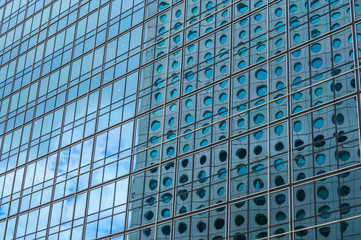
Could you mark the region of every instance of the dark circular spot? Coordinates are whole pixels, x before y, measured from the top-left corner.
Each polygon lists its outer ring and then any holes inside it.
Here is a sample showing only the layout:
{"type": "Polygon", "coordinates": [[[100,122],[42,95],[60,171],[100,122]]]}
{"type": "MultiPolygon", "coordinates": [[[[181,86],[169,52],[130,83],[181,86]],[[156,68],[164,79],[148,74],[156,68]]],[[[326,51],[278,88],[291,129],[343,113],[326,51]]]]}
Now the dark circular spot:
{"type": "Polygon", "coordinates": [[[355,79],[352,79],[350,83],[353,88],[355,88],[355,79]]]}
{"type": "Polygon", "coordinates": [[[276,220],[278,221],[282,221],[286,219],[287,218],[286,214],[281,211],[279,211],[276,215],[276,220]]]}
{"type": "Polygon", "coordinates": [[[184,159],[184,161],[183,159],[181,163],[182,167],[184,167],[185,168],[188,164],[189,160],[188,162],[188,159],[184,159]]]}
{"type": "Polygon", "coordinates": [[[189,180],[188,176],[185,174],[183,174],[180,178],[180,180],[179,178],[180,183],[184,184],[185,183],[189,180]]]}
{"type": "Polygon", "coordinates": [[[305,143],[301,140],[299,139],[297,139],[294,144],[296,148],[296,150],[300,151],[304,149],[304,147],[299,147],[301,146],[305,143]]]}
{"type": "Polygon", "coordinates": [[[300,210],[296,213],[296,220],[300,220],[304,219],[306,214],[304,210],[302,209],[300,210]]]}
{"type": "Polygon", "coordinates": [[[170,216],[170,210],[168,209],[163,209],[161,213],[162,216],[166,218],[170,216]]]}
{"type": "Polygon", "coordinates": [[[259,238],[263,238],[267,237],[268,233],[264,231],[265,232],[261,232],[256,236],[257,240],[259,238]]]}
{"type": "Polygon", "coordinates": [[[215,220],[214,225],[217,230],[218,230],[224,227],[225,222],[224,219],[219,218],[215,220]]]}
{"type": "Polygon", "coordinates": [[[147,228],[143,230],[143,234],[147,236],[149,236],[151,233],[151,228],[147,228]]]}
{"type": "Polygon", "coordinates": [[[239,215],[237,215],[235,219],[235,223],[238,227],[239,226],[243,224],[245,220],[243,216],[239,215]]]}
{"type": "Polygon", "coordinates": [[[330,211],[330,207],[326,205],[323,206],[321,206],[318,210],[319,215],[320,213],[320,217],[325,219],[329,218],[331,214],[330,211]]]}
{"type": "Polygon", "coordinates": [[[323,135],[319,135],[315,137],[314,140],[314,146],[319,148],[320,147],[324,146],[326,143],[324,140],[324,136],[323,135]]]}
{"type": "Polygon", "coordinates": [[[164,226],[161,228],[162,233],[165,235],[170,235],[170,226],[168,225],[164,226]]]}
{"type": "Polygon", "coordinates": [[[199,232],[204,232],[202,231],[206,230],[206,224],[204,222],[200,221],[197,225],[197,230],[198,228],[199,232]]]}
{"type": "Polygon", "coordinates": [[[347,229],[349,225],[347,222],[341,222],[341,228],[342,232],[345,232],[347,229]]]}
{"type": "Polygon", "coordinates": [[[276,142],[275,149],[276,151],[280,151],[284,149],[284,146],[282,142],[278,142],[277,144],[276,142]]]}
{"type": "Polygon", "coordinates": [[[263,214],[257,214],[255,218],[256,223],[260,225],[264,225],[267,224],[267,217],[263,214]]]}
{"type": "Polygon", "coordinates": [[[304,201],[305,197],[306,197],[305,194],[304,190],[301,189],[297,191],[296,196],[297,200],[301,202],[304,201]]]}
{"type": "MultiPolygon", "coordinates": [[[[217,212],[221,212],[225,210],[225,207],[221,207],[216,209],[217,212]]],[[[217,201],[217,204],[219,204],[223,202],[224,201],[221,200],[217,201]]]]}
{"type": "Polygon", "coordinates": [[[275,198],[277,204],[280,205],[284,203],[286,199],[286,196],[283,194],[278,194],[275,198]]]}
{"type": "Polygon", "coordinates": [[[152,211],[149,211],[144,214],[145,219],[147,219],[149,221],[153,218],[154,214],[152,211]]]}
{"type": "Polygon", "coordinates": [[[263,206],[266,202],[266,198],[263,196],[259,197],[258,197],[253,200],[254,201],[256,205],[261,206],[263,206]]]}
{"type": "Polygon", "coordinates": [[[259,179],[254,180],[253,184],[256,189],[262,189],[264,186],[264,184],[262,180],[258,178],[259,179]]]}
{"type": "MultiPolygon", "coordinates": [[[[343,135],[337,137],[337,141],[340,143],[344,142],[348,139],[347,136],[343,135]]],[[[343,132],[342,133],[340,132],[339,134],[342,134],[343,132]]]]}
{"type": "Polygon", "coordinates": [[[339,193],[342,197],[347,196],[350,192],[350,188],[347,186],[342,186],[339,191],[339,193]]]}
{"type": "Polygon", "coordinates": [[[338,93],[342,88],[342,84],[341,83],[337,83],[334,85],[335,84],[331,84],[331,91],[333,92],[335,89],[338,93]]]}
{"type": "Polygon", "coordinates": [[[301,173],[297,175],[297,180],[301,180],[305,178],[306,177],[304,173],[301,173]]]}
{"type": "Polygon", "coordinates": [[[188,198],[188,191],[185,189],[181,190],[179,190],[177,194],[180,198],[180,199],[184,201],[185,200],[188,198]]]}
{"type": "Polygon", "coordinates": [[[337,113],[336,120],[334,115],[333,115],[331,120],[332,120],[333,123],[337,122],[337,124],[342,125],[344,122],[344,116],[340,113],[338,115],[337,113]]]}
{"type": "Polygon", "coordinates": [[[285,233],[285,230],[281,228],[277,229],[274,233],[277,234],[275,235],[285,233]]]}
{"type": "Polygon", "coordinates": [[[200,159],[200,164],[203,165],[206,161],[207,159],[205,155],[202,155],[200,159]]]}
{"type": "Polygon", "coordinates": [[[245,158],[245,157],[247,153],[246,149],[242,148],[240,149],[238,149],[236,153],[237,156],[241,159],[245,158]]]}
{"type": "Polygon", "coordinates": [[[295,160],[298,167],[303,167],[304,166],[306,162],[303,156],[301,155],[297,155],[299,156],[296,156],[295,160]]]}
{"type": "Polygon", "coordinates": [[[147,199],[146,201],[151,207],[155,202],[156,204],[156,199],[153,197],[151,197],[147,199]]]}
{"type": "Polygon", "coordinates": [[[350,159],[350,153],[347,151],[340,151],[338,152],[337,153],[338,159],[343,160],[341,161],[346,161],[350,159]]]}
{"type": "Polygon", "coordinates": [[[329,195],[329,193],[326,187],[322,186],[321,186],[320,187],[319,186],[317,190],[317,194],[320,198],[324,199],[327,199],[329,195]]]}
{"type": "Polygon", "coordinates": [[[259,145],[254,148],[254,153],[255,155],[259,155],[262,151],[262,147],[259,145]]]}
{"type": "Polygon", "coordinates": [[[277,176],[275,179],[275,184],[276,186],[280,186],[285,184],[284,180],[281,176],[277,176]]]}
{"type": "Polygon", "coordinates": [[[198,174],[198,178],[201,183],[205,183],[203,182],[207,181],[206,173],[204,171],[200,171],[198,174]]]}
{"type": "Polygon", "coordinates": [[[204,198],[204,197],[206,194],[206,190],[202,188],[203,189],[198,189],[196,192],[196,193],[200,198],[204,198]]]}
{"type": "Polygon", "coordinates": [[[233,240],[246,240],[247,239],[245,235],[240,233],[236,233],[234,237],[233,236],[233,240]]]}
{"type": "Polygon", "coordinates": [[[163,180],[163,185],[166,187],[170,187],[168,186],[172,185],[172,179],[168,177],[165,177],[163,180]]]}
{"type": "Polygon", "coordinates": [[[245,204],[245,202],[239,202],[235,204],[235,207],[240,208],[244,206],[245,204]]]}
{"type": "Polygon", "coordinates": [[[220,150],[219,157],[220,161],[223,162],[227,160],[227,152],[222,150],[221,152],[220,150]]]}
{"type": "Polygon", "coordinates": [[[150,190],[155,190],[156,189],[158,185],[156,180],[152,179],[151,181],[150,179],[149,186],[150,190]]]}
{"type": "Polygon", "coordinates": [[[181,234],[185,232],[187,229],[187,225],[183,222],[181,222],[178,226],[178,230],[180,234],[181,232],[181,234]]]}
{"type": "MultiPolygon", "coordinates": [[[[298,236],[303,237],[307,235],[308,233],[308,231],[307,230],[303,230],[301,231],[297,231],[296,234],[298,236]]],[[[298,226],[294,228],[296,229],[294,230],[300,230],[306,227],[302,226],[298,226]]]]}
{"type": "Polygon", "coordinates": [[[223,237],[221,236],[216,236],[211,240],[223,240],[223,237]]]}
{"type": "Polygon", "coordinates": [[[161,196],[163,197],[161,197],[163,202],[165,203],[169,203],[172,197],[172,194],[168,193],[166,193],[161,196]]]}
{"type": "Polygon", "coordinates": [[[341,214],[346,214],[350,212],[350,205],[348,203],[344,203],[342,204],[341,205],[341,214]]]}
{"type": "Polygon", "coordinates": [[[183,206],[182,206],[179,211],[179,214],[182,214],[187,212],[187,209],[183,206]]]}
{"type": "Polygon", "coordinates": [[[330,233],[331,229],[328,227],[322,227],[324,228],[319,228],[319,230],[320,234],[324,236],[324,237],[328,237],[330,233]]]}

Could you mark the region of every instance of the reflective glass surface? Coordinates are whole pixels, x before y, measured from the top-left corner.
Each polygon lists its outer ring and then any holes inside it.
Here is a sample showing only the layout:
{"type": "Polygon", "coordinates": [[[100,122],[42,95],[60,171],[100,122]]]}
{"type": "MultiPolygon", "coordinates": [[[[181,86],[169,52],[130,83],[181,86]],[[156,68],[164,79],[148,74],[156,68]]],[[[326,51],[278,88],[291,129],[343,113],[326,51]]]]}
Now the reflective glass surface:
{"type": "Polygon", "coordinates": [[[44,0],[0,0],[0,239],[110,239],[114,240],[187,239],[234,240],[259,239],[361,239],[361,208],[360,126],[361,0],[44,0]]]}

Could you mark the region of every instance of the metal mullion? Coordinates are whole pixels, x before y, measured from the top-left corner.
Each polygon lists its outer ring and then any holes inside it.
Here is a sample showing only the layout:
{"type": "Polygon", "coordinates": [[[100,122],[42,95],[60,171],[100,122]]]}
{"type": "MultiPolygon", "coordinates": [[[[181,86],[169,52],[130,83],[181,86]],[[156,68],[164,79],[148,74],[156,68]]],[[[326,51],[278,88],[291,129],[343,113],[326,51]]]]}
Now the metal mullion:
{"type": "MultiPolygon", "coordinates": [[[[208,196],[209,196],[207,201],[209,206],[211,206],[211,188],[213,184],[212,181],[212,170],[215,165],[216,167],[215,160],[215,154],[213,154],[214,148],[210,148],[206,150],[210,151],[209,152],[209,172],[210,178],[209,176],[208,196]]],[[[214,47],[211,51],[213,54],[211,60],[213,57],[213,62],[211,66],[212,71],[214,72],[211,83],[215,82],[216,76],[216,57],[217,59],[216,51],[217,47],[216,42],[216,38],[217,32],[215,32],[213,36],[214,43],[214,47]]],[[[216,119],[218,113],[214,113],[216,108],[216,104],[214,100],[215,93],[216,89],[216,85],[209,86],[212,84],[205,84],[204,86],[210,87],[211,94],[212,98],[212,103],[211,108],[212,116],[210,117],[211,122],[216,119]]],[[[212,125],[210,131],[210,141],[212,144],[215,134],[215,125],[212,125]]],[[[200,50],[201,46],[200,42],[204,39],[199,39],[201,40],[197,42],[199,47],[198,51],[199,61],[200,59],[200,50]]],[[[208,226],[210,226],[210,222],[211,214],[209,210],[208,215],[209,215],[208,220],[208,226]]],[[[201,25],[200,23],[197,29],[200,34],[201,31],[201,25]]],[[[217,5],[210,9],[216,11],[217,5]]],[[[217,21],[217,14],[214,14],[215,22],[217,21]]],[[[199,92],[197,95],[199,94],[199,99],[202,96],[202,92],[199,92]]],[[[208,235],[209,236],[211,230],[207,227],[208,235]]],[[[196,136],[197,130],[194,135],[196,142],[196,136]]],[[[195,120],[197,115],[197,110],[195,114],[195,120]]],[[[201,119],[198,123],[200,125],[202,121],[201,119]]],[[[205,91],[203,95],[208,95],[205,91]]],[[[199,107],[199,111],[201,111],[202,107],[199,107]]],[[[203,70],[208,68],[208,66],[202,69],[203,70]]],[[[216,27],[216,23],[214,23],[215,29],[216,27]]],[[[208,64],[204,60],[203,63],[208,64]]],[[[200,186],[200,188],[204,188],[204,186],[200,186]]],[[[194,124],[197,128],[197,123],[194,124]]],[[[201,72],[198,71],[197,75],[201,72]]],[[[201,99],[198,100],[202,103],[201,99]]],[[[218,62],[222,62],[221,60],[218,62]]],[[[198,102],[197,100],[196,98],[196,102],[198,102]]],[[[198,88],[198,83],[197,86],[198,88]]],[[[228,114],[229,116],[229,111],[228,114]]]]}
{"type": "Polygon", "coordinates": [[[355,79],[357,95],[356,97],[357,101],[357,109],[358,123],[358,127],[360,130],[358,133],[359,142],[359,146],[361,146],[361,116],[360,118],[361,110],[361,102],[360,87],[361,89],[360,82],[361,78],[360,73],[360,58],[358,50],[357,37],[357,32],[356,13],[355,4],[354,0],[350,0],[349,2],[351,11],[350,14],[351,15],[352,29],[351,27],[352,32],[354,59],[355,79]]]}
{"type": "MultiPolygon", "coordinates": [[[[231,209],[229,203],[230,198],[231,200],[231,176],[232,172],[231,168],[232,156],[231,140],[230,140],[232,129],[232,118],[229,118],[228,121],[227,132],[228,130],[227,143],[226,141],[227,147],[227,169],[226,174],[227,172],[226,187],[226,200],[227,206],[226,204],[225,218],[226,222],[225,229],[225,239],[230,239],[230,233],[231,209]]],[[[233,91],[233,68],[234,54],[233,56],[234,50],[234,21],[233,23],[234,15],[234,7],[230,5],[230,42],[229,65],[229,69],[230,75],[228,89],[228,117],[232,114],[233,95],[232,89],[233,91]]]]}
{"type": "MultiPolygon", "coordinates": [[[[340,189],[341,183],[340,185],[341,179],[340,181],[340,177],[338,174],[337,179],[337,185],[338,183],[337,189],[339,193],[338,195],[337,193],[338,197],[338,208],[335,212],[337,215],[338,212],[338,216],[340,223],[339,229],[340,231],[341,239],[343,239],[342,222],[342,215],[341,198],[340,189]],[[337,210],[337,213],[336,212],[337,210]]],[[[316,192],[316,187],[315,190],[316,192]]]]}
{"type": "MultiPolygon", "coordinates": [[[[178,182],[178,167],[180,163],[180,159],[177,157],[174,160],[174,180],[173,197],[172,202],[173,200],[173,205],[171,219],[172,217],[171,224],[171,231],[170,236],[172,239],[173,235],[173,232],[175,232],[175,222],[174,217],[176,216],[177,198],[177,190],[179,185],[178,182]]],[[[186,49],[184,45],[186,42],[186,31],[181,31],[182,37],[180,68],[179,79],[179,91],[178,108],[179,114],[180,112],[181,113],[182,106],[182,102],[180,96],[182,96],[183,84],[185,56],[185,53],[186,49]]],[[[186,13],[188,2],[188,0],[184,0],[183,3],[184,3],[182,11],[184,12],[183,17],[183,22],[185,25],[186,21],[186,13]]],[[[181,114],[177,115],[177,135],[180,134],[181,130],[181,114]]],[[[180,139],[177,139],[176,146],[176,156],[179,156],[178,155],[178,151],[181,147],[180,143],[180,139]]],[[[193,166],[193,162],[192,160],[192,164],[193,166]]],[[[192,178],[193,180],[193,175],[192,178]]]]}
{"type": "MultiPolygon", "coordinates": [[[[185,190],[187,190],[187,192],[186,194],[190,193],[190,202],[189,200],[190,211],[189,209],[186,213],[181,214],[181,217],[183,214],[185,215],[190,212],[192,211],[193,207],[193,203],[192,198],[193,200],[193,194],[194,182],[196,182],[194,175],[194,171],[196,166],[195,164],[195,160],[196,160],[195,156],[198,152],[191,155],[188,155],[192,157],[192,166],[191,179],[191,183],[190,181],[188,188],[189,186],[190,190],[189,192],[186,188],[185,190]]],[[[185,187],[185,186],[189,184],[183,184],[184,185],[180,185],[185,187]]],[[[193,141],[194,143],[194,140],[193,141]]]]}
{"type": "MultiPolygon", "coordinates": [[[[245,135],[247,138],[247,152],[246,159],[247,175],[246,173],[247,181],[247,187],[246,189],[248,194],[246,195],[249,195],[250,191],[250,175],[248,172],[248,170],[250,166],[250,144],[251,144],[249,135],[245,135]]],[[[248,58],[248,64],[250,67],[251,59],[251,25],[250,21],[251,15],[255,12],[251,10],[248,14],[244,19],[246,19],[249,21],[248,26],[248,32],[250,33],[248,37],[248,41],[247,43],[249,51],[248,58]]],[[[251,88],[251,76],[250,71],[251,73],[252,68],[250,68],[246,71],[243,73],[247,74],[248,82],[248,103],[247,101],[248,108],[247,110],[252,108],[251,105],[251,94],[250,96],[251,88]]],[[[249,214],[250,210],[249,203],[250,202],[246,201],[247,203],[247,235],[249,238],[250,228],[250,218],[249,214]]],[[[247,127],[249,131],[251,128],[251,118],[250,114],[251,110],[249,110],[246,115],[247,115],[247,127]]],[[[260,9],[261,12],[264,9],[260,9]]]]}
{"type": "MultiPolygon", "coordinates": [[[[114,213],[116,192],[118,189],[117,183],[115,180],[114,185],[114,189],[113,198],[111,211],[111,215],[112,219],[110,227],[110,233],[111,233],[113,228],[114,218],[115,213],[114,213]]],[[[118,167],[117,165],[117,169],[118,171],[118,167]]],[[[127,205],[127,201],[125,204],[127,205]]],[[[102,218],[105,219],[105,217],[102,218]]],[[[105,186],[104,184],[103,186],[105,186]]],[[[129,180],[128,181],[129,183],[129,180]]],[[[75,207],[74,208],[75,210],[75,207]]]]}
{"type": "MultiPolygon", "coordinates": [[[[311,144],[307,145],[311,148],[311,154],[309,155],[312,160],[312,171],[314,177],[315,175],[315,165],[313,160],[314,156],[314,146],[313,141],[314,137],[313,116],[313,112],[308,112],[310,113],[311,125],[310,133],[311,139],[311,144]]],[[[311,199],[313,198],[314,201],[311,201],[311,214],[313,209],[313,217],[312,214],[310,220],[314,219],[314,225],[317,225],[317,213],[316,206],[317,204],[316,199],[315,186],[315,182],[312,182],[311,187],[311,191],[313,191],[313,195],[311,195],[311,199]],[[313,208],[312,206],[313,203],[313,208]]],[[[311,39],[310,30],[310,15],[312,12],[311,13],[309,9],[307,9],[307,21],[308,39],[311,39]]],[[[312,80],[314,76],[312,70],[312,65],[308,64],[309,85],[312,86],[312,80]]],[[[308,48],[306,50],[307,54],[308,52],[307,62],[310,63],[312,62],[312,53],[310,48],[311,44],[304,47],[308,48]]],[[[309,94],[310,102],[310,107],[313,107],[312,87],[310,87],[311,94],[309,94]]],[[[317,231],[314,232],[315,236],[315,240],[317,240],[318,236],[317,231]]],[[[331,80],[334,81],[334,78],[331,80]]],[[[292,158],[292,162],[293,164],[293,160],[292,158]]],[[[327,7],[326,5],[325,8],[327,7]]],[[[312,235],[312,230],[311,233],[312,235]]]]}
{"type": "MultiPolygon", "coordinates": [[[[99,223],[99,217],[101,210],[102,197],[103,191],[103,186],[104,186],[106,185],[102,185],[98,188],[100,188],[99,203],[97,215],[98,215],[95,221],[91,221],[94,222],[95,222],[97,227],[97,231],[96,236],[98,235],[99,223]]],[[[86,235],[83,235],[83,239],[85,236],[86,235]]],[[[104,170],[103,171],[104,173],[104,170]]],[[[89,194],[90,196],[90,193],[89,194]]]]}
{"type": "MultiPolygon", "coordinates": [[[[161,132],[162,138],[161,136],[160,151],[159,156],[158,171],[158,175],[157,198],[157,202],[155,215],[154,228],[154,235],[156,238],[157,234],[157,227],[159,224],[159,219],[158,221],[159,213],[160,197],[161,175],[163,158],[164,144],[164,139],[165,135],[164,133],[165,129],[166,109],[167,89],[168,87],[167,82],[170,65],[170,57],[171,55],[169,54],[170,48],[170,42],[171,44],[170,37],[169,37],[168,38],[167,48],[166,59],[165,79],[164,92],[164,101],[162,105],[163,112],[162,127],[161,132]]],[[[169,35],[170,36],[172,23],[173,1],[172,1],[170,5],[170,9],[169,12],[170,16],[168,26],[169,35]]],[[[175,149],[175,156],[179,155],[178,154],[178,149],[175,149]]],[[[157,27],[158,25],[159,20],[157,17],[157,27]]],[[[155,70],[155,66],[154,64],[154,68],[155,70]]],[[[149,135],[149,130],[148,133],[149,135]]]]}
{"type": "Polygon", "coordinates": [[[174,181],[173,185],[172,204],[172,211],[170,219],[171,229],[170,235],[172,238],[172,232],[174,227],[174,223],[173,218],[175,216],[176,202],[176,191],[177,181],[178,173],[177,175],[178,165],[178,159],[175,159],[174,162],[174,170],[173,177],[174,181]]]}
{"type": "MultiPolygon", "coordinates": [[[[74,198],[74,206],[72,216],[73,216],[72,220],[70,224],[70,229],[71,229],[69,237],[71,239],[73,233],[74,221],[75,212],[76,206],[77,201],[78,191],[74,191],[74,194],[72,194],[74,198]]],[[[79,182],[79,174],[81,167],[81,161],[83,153],[81,150],[81,153],[79,155],[79,163],[77,172],[77,178],[75,182],[76,182],[76,188],[78,188],[79,182]]],[[[81,145],[82,149],[83,147],[83,142],[81,145]]]]}
{"type": "MultiPolygon", "coordinates": [[[[209,148],[208,151],[209,151],[210,159],[208,169],[209,167],[209,182],[208,186],[200,186],[200,189],[208,188],[208,191],[209,197],[207,201],[208,202],[208,206],[211,206],[211,189],[213,185],[214,187],[214,183],[212,183],[212,178],[214,177],[216,177],[212,175],[212,169],[216,164],[213,163],[213,160],[215,163],[215,154],[213,154],[213,150],[214,152],[215,148],[209,148]]],[[[213,134],[210,136],[213,137],[213,134]]],[[[209,223],[208,226],[210,226],[209,223]]]]}
{"type": "MultiPolygon", "coordinates": [[[[57,173],[59,164],[58,164],[60,156],[58,153],[56,159],[57,157],[54,173],[54,177],[52,187],[52,191],[50,200],[48,204],[49,204],[49,215],[52,214],[53,206],[55,202],[54,199],[56,183],[57,173]]],[[[50,224],[51,219],[49,216],[46,230],[45,237],[47,237],[49,236],[50,224]]],[[[63,116],[62,122],[64,121],[64,117],[63,116]]],[[[62,137],[62,135],[60,135],[60,140],[62,137]]],[[[61,199],[60,201],[56,201],[58,202],[62,201],[61,199]]],[[[41,208],[40,206],[39,209],[41,208]]],[[[59,224],[60,226],[60,223],[59,224]]]]}
{"type": "MultiPolygon", "coordinates": [[[[86,231],[86,226],[87,220],[88,210],[90,199],[90,195],[91,189],[96,189],[96,188],[100,186],[95,186],[92,188],[91,188],[91,184],[92,174],[94,170],[93,168],[94,164],[94,161],[95,151],[92,151],[90,165],[89,164],[89,169],[88,171],[83,173],[84,175],[89,172],[87,187],[84,191],[85,194],[85,192],[87,193],[85,206],[83,223],[82,236],[84,238],[86,231]]],[[[99,115],[100,97],[99,95],[98,97],[98,106],[95,113],[96,115],[97,116],[99,115]]],[[[94,135],[92,146],[92,149],[95,149],[96,145],[96,135],[94,135]]],[[[95,119],[95,126],[97,125],[99,118],[97,117],[95,119]]],[[[82,139],[83,143],[85,139],[82,139]]],[[[79,195],[79,192],[76,193],[79,195]]]]}
{"type": "MultiPolygon", "coordinates": [[[[338,137],[336,116],[337,108],[335,104],[332,107],[332,108],[334,112],[335,120],[335,125],[334,123],[335,129],[335,145],[336,153],[338,153],[338,146],[339,144],[337,139],[338,137]]],[[[335,79],[336,78],[332,78],[332,82],[331,86],[333,86],[332,92],[333,98],[330,102],[334,102],[336,98],[335,79]]],[[[332,41],[331,39],[330,44],[330,48],[331,56],[335,55],[334,54],[334,53],[332,45],[332,41]]],[[[313,172],[314,176],[316,176],[314,159],[314,155],[313,156],[313,172]]],[[[331,67],[332,71],[335,69],[334,62],[335,61],[331,61],[332,66],[331,67]]],[[[314,138],[314,127],[312,123],[312,134],[313,132],[312,141],[314,138]]],[[[329,9],[329,13],[331,13],[331,7],[331,3],[328,3],[329,9]]],[[[314,113],[312,111],[311,116],[311,120],[313,124],[314,120],[313,122],[313,117],[314,113]]],[[[312,145],[312,151],[313,153],[315,152],[315,148],[313,143],[312,145]]],[[[331,14],[329,15],[330,27],[331,29],[331,14]]],[[[339,159],[337,159],[337,169],[339,169],[339,159]]],[[[315,207],[315,216],[316,214],[316,205],[315,207]]],[[[332,39],[334,37],[333,36],[329,37],[332,39]]],[[[316,219],[316,225],[317,223],[317,217],[316,219]]],[[[316,198],[316,193],[315,194],[315,200],[316,198]]],[[[312,93],[311,95],[311,100],[312,98],[312,93]]],[[[353,26],[350,27],[353,28],[353,26]]],[[[326,140],[328,139],[323,139],[326,140]]],[[[315,190],[316,191],[316,187],[315,190]]]]}
{"type": "MultiPolygon", "coordinates": [[[[292,91],[291,78],[291,74],[290,67],[291,69],[290,58],[290,40],[291,42],[290,30],[289,1],[291,0],[285,0],[285,6],[286,12],[285,10],[286,42],[286,64],[287,94],[287,109],[288,113],[287,122],[287,135],[288,148],[289,148],[287,156],[288,158],[288,184],[287,188],[288,196],[289,219],[290,219],[288,227],[289,227],[289,231],[293,231],[294,227],[294,220],[293,216],[294,214],[293,209],[294,205],[293,198],[293,157],[292,158],[293,153],[292,140],[293,140],[292,133],[292,129],[291,124],[292,126],[291,113],[292,112],[291,105],[291,95],[289,95],[292,91]]],[[[290,240],[294,239],[294,234],[289,234],[290,240]]]]}
{"type": "Polygon", "coordinates": [[[271,73],[270,64],[270,58],[269,60],[271,48],[270,45],[270,27],[269,29],[270,21],[270,15],[269,13],[270,9],[269,5],[269,1],[267,1],[266,4],[266,27],[267,41],[266,39],[267,45],[267,58],[266,56],[267,62],[267,103],[266,107],[267,119],[267,217],[268,215],[267,220],[268,224],[267,229],[267,235],[268,239],[270,239],[271,231],[271,215],[270,206],[271,208],[270,201],[270,187],[271,187],[270,183],[271,179],[270,172],[270,153],[271,155],[270,146],[270,113],[271,109],[270,102],[270,92],[271,86],[270,71],[271,73]]]}
{"type": "MultiPolygon", "coordinates": [[[[38,216],[36,220],[36,225],[38,228],[40,217],[41,217],[40,214],[40,207],[38,211],[38,216]]],[[[30,234],[37,234],[35,236],[39,233],[37,232],[45,231],[43,230],[39,231],[37,230],[33,233],[30,234]]],[[[16,231],[14,231],[14,235],[16,235],[16,231]]]]}

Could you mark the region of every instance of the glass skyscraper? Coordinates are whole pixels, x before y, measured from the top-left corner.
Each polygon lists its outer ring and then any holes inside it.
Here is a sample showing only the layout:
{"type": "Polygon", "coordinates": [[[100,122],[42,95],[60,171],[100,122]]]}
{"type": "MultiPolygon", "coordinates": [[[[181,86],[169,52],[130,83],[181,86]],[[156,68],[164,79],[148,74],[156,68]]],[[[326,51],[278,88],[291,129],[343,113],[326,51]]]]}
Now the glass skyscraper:
{"type": "Polygon", "coordinates": [[[53,0],[0,0],[0,239],[76,240],[80,239],[143,240],[189,239],[206,240],[287,239],[292,240],[361,239],[361,189],[360,128],[361,0],[53,0]]]}

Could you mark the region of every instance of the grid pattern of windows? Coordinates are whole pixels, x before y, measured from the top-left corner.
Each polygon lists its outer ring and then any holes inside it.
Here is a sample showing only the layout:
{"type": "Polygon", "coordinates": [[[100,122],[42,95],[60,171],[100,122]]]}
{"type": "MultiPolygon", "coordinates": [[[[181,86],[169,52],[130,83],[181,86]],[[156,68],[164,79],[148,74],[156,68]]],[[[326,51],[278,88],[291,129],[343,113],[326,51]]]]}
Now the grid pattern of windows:
{"type": "Polygon", "coordinates": [[[0,0],[0,239],[109,239],[114,240],[187,239],[234,240],[257,239],[361,239],[361,216],[360,113],[361,105],[360,78],[361,70],[361,0],[62,0],[0,0]]]}

